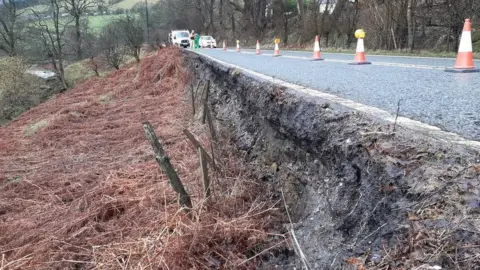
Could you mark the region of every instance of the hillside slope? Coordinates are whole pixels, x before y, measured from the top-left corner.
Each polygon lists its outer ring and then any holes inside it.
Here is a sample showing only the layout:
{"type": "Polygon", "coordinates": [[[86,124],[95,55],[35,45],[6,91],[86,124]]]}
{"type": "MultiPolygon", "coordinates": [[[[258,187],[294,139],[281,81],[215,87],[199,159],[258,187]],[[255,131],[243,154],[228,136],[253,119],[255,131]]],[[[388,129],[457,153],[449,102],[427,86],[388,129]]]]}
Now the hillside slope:
{"type": "Polygon", "coordinates": [[[222,173],[215,176],[213,199],[207,203],[202,198],[202,185],[199,177],[197,152],[184,137],[182,129],[188,126],[204,146],[209,144],[204,128],[192,122],[189,103],[184,102],[184,92],[188,78],[177,49],[165,49],[142,60],[139,66],[130,66],[113,73],[107,78],[94,78],[61,95],[27,112],[0,130],[0,254],[4,255],[2,263],[12,269],[208,269],[214,267],[224,267],[228,269],[251,269],[257,262],[250,250],[257,246],[268,247],[268,230],[277,218],[264,187],[249,178],[244,167],[228,147],[228,141],[220,142],[215,154],[222,173]],[[194,202],[193,220],[179,211],[175,196],[166,178],[156,163],[142,128],[144,120],[150,120],[194,202]]]}

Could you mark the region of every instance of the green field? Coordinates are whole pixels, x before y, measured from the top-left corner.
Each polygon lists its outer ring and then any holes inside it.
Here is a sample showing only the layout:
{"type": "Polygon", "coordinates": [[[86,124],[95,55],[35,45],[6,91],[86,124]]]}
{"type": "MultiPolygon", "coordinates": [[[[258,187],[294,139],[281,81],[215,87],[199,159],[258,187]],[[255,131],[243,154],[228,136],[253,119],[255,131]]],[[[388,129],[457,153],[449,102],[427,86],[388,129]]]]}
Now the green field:
{"type": "Polygon", "coordinates": [[[34,14],[34,12],[41,13],[47,11],[49,7],[48,5],[37,5],[35,6],[26,8],[19,11],[20,12],[23,14],[29,15],[30,14],[34,14]]]}
{"type": "MultiPolygon", "coordinates": [[[[105,25],[114,20],[118,18],[123,15],[113,14],[108,15],[104,15],[88,16],[88,24],[90,29],[96,32],[101,30],[105,25]]],[[[130,9],[134,7],[138,3],[142,3],[146,0],[125,0],[113,5],[108,6],[108,10],[112,12],[120,8],[125,9],[130,9]]],[[[49,5],[38,5],[30,7],[21,10],[22,14],[31,15],[35,12],[40,13],[45,13],[49,9],[49,5]]],[[[43,22],[48,25],[52,25],[51,20],[45,19],[43,22]]],[[[150,5],[157,2],[160,0],[147,0],[150,5]]],[[[61,18],[62,23],[67,23],[68,19],[65,17],[61,18]]],[[[90,13],[96,12],[96,10],[89,10],[90,13]]],[[[67,12],[62,10],[61,13],[65,13],[67,12]]],[[[36,23],[31,22],[32,25],[36,23]]]]}
{"type": "MultiPolygon", "coordinates": [[[[110,22],[125,15],[119,15],[113,14],[115,15],[106,15],[88,16],[88,23],[89,29],[93,31],[94,32],[98,32],[102,30],[102,28],[110,22]]],[[[42,23],[48,25],[49,27],[53,27],[53,23],[51,19],[42,20],[42,23]]],[[[70,25],[73,25],[73,21],[70,19],[65,18],[61,18],[61,24],[66,24],[64,23],[70,22],[70,25]]],[[[37,22],[31,22],[30,24],[33,26],[38,25],[37,22]]]]}
{"type": "MultiPolygon", "coordinates": [[[[124,0],[120,2],[113,5],[109,7],[112,11],[113,10],[120,8],[123,9],[129,9],[133,8],[136,4],[145,2],[145,0],[124,0]]],[[[158,0],[147,0],[148,4],[151,5],[156,3],[160,1],[158,0]]]]}
{"type": "Polygon", "coordinates": [[[99,15],[97,16],[89,16],[88,18],[88,22],[89,28],[93,30],[95,32],[99,31],[106,25],[110,22],[125,15],[99,15]]]}

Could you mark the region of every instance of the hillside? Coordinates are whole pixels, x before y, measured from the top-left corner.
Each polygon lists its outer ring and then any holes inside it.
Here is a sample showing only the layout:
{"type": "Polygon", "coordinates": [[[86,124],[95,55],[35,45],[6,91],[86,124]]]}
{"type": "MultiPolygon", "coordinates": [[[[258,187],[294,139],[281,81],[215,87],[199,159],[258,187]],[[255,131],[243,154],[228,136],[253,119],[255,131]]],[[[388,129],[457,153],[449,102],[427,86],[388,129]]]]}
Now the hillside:
{"type": "Polygon", "coordinates": [[[217,265],[230,269],[253,269],[258,262],[254,255],[261,250],[284,240],[281,235],[274,236],[268,233],[279,219],[264,185],[252,180],[228,138],[220,138],[218,144],[212,146],[220,173],[211,172],[213,193],[209,201],[203,200],[197,151],[186,138],[181,130],[188,127],[205,147],[211,143],[206,129],[191,118],[190,103],[185,97],[188,74],[182,66],[182,60],[177,49],[165,49],[143,59],[139,65],[130,65],[104,78],[94,78],[25,113],[5,127],[0,127],[0,248],[3,266],[9,269],[208,269],[217,265]],[[152,124],[193,201],[194,207],[189,215],[178,210],[177,199],[168,182],[165,174],[161,172],[142,128],[142,122],[147,120],[152,124]]]}

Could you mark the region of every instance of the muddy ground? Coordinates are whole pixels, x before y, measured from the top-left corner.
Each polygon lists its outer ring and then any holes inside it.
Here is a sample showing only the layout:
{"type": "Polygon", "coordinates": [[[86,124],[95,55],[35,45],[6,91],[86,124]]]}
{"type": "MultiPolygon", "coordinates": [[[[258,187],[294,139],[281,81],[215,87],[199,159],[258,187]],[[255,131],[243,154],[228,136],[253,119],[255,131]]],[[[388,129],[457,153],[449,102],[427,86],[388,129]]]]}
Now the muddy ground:
{"type": "Polygon", "coordinates": [[[476,143],[453,143],[443,139],[441,133],[431,136],[428,130],[412,129],[401,123],[394,126],[381,115],[364,113],[346,106],[257,78],[237,68],[224,65],[190,52],[184,52],[185,62],[194,76],[193,85],[210,81],[209,105],[213,108],[215,122],[221,129],[233,134],[237,148],[243,151],[252,171],[275,190],[276,198],[286,203],[292,221],[284,223],[284,232],[290,231],[299,242],[293,245],[297,254],[282,261],[284,269],[307,267],[317,269],[480,269],[480,189],[480,153],[476,143]]]}

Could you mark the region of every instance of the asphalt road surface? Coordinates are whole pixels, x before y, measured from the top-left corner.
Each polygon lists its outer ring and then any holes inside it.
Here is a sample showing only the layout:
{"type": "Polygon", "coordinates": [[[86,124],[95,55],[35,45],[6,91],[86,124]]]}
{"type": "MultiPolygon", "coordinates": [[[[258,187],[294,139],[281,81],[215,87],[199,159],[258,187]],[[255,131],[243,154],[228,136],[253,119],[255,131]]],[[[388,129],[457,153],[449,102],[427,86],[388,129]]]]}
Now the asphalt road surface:
{"type": "MultiPolygon", "coordinates": [[[[373,56],[367,55],[367,59],[373,65],[357,66],[347,65],[355,56],[347,54],[336,54],[322,53],[323,61],[308,61],[312,56],[312,52],[282,51],[282,57],[272,57],[274,51],[262,51],[262,55],[255,55],[255,50],[244,50],[240,53],[236,52],[233,48],[229,48],[226,52],[221,49],[201,49],[200,52],[222,61],[248,69],[286,81],[329,93],[367,105],[379,108],[394,114],[396,113],[398,101],[401,100],[400,115],[439,127],[447,131],[455,132],[467,138],[480,141],[480,73],[448,73],[443,70],[454,65],[455,59],[385,56],[373,56]]],[[[476,61],[476,66],[480,68],[480,62],[476,61]]]]}

